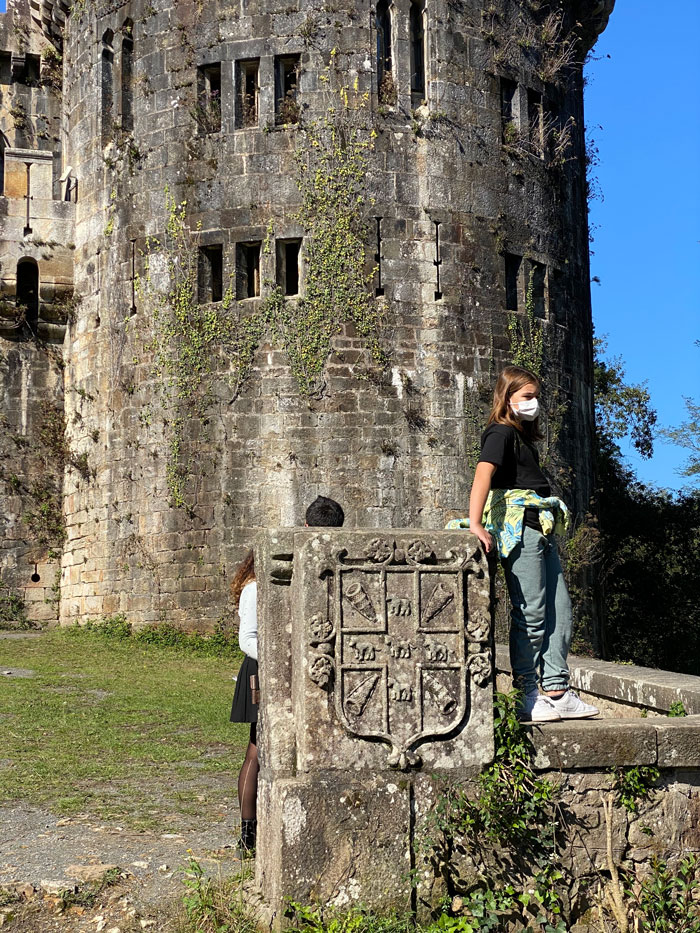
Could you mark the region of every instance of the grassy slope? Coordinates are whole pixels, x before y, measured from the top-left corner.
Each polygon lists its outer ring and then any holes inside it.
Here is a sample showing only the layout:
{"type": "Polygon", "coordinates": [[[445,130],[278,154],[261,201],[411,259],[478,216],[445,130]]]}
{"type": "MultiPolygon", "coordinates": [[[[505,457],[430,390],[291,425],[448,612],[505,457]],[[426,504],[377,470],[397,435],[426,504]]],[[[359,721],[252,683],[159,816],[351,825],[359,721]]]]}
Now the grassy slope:
{"type": "Polygon", "coordinates": [[[201,657],[175,651],[54,629],[35,639],[0,640],[0,670],[24,667],[36,672],[33,678],[0,677],[0,805],[16,799],[38,803],[64,815],[79,812],[101,819],[114,819],[137,828],[175,829],[221,818],[221,803],[235,796],[235,777],[247,743],[247,726],[228,723],[236,664],[229,659],[201,657]]]}

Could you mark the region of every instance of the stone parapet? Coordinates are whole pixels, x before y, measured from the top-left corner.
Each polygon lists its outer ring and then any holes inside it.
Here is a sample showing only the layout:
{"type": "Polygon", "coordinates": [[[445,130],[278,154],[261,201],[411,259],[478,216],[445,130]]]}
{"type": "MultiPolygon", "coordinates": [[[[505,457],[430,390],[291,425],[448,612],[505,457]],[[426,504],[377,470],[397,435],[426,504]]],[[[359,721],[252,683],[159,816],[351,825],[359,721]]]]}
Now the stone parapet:
{"type": "MultiPolygon", "coordinates": [[[[635,718],[644,715],[666,715],[674,703],[682,703],[688,715],[700,715],[700,677],[630,665],[624,665],[588,658],[570,656],[568,660],[572,686],[601,708],[604,717],[635,718]]],[[[509,689],[510,664],[507,646],[498,644],[495,653],[500,689],[509,689]]]]}
{"type": "Polygon", "coordinates": [[[545,724],[531,728],[533,743],[537,751],[536,766],[541,769],[563,769],[622,767],[641,765],[655,765],[661,768],[681,767],[700,768],[700,715],[687,718],[624,720],[597,719],[581,721],[566,721],[545,724]]]}
{"type": "Polygon", "coordinates": [[[345,906],[360,896],[366,906],[409,908],[414,894],[406,877],[412,866],[414,815],[434,800],[433,779],[467,780],[493,758],[493,736],[490,585],[487,561],[476,538],[469,533],[405,531],[347,531],[339,529],[281,529],[262,534],[256,550],[261,701],[258,745],[260,758],[259,840],[256,878],[271,909],[277,915],[287,899],[345,906]]]}

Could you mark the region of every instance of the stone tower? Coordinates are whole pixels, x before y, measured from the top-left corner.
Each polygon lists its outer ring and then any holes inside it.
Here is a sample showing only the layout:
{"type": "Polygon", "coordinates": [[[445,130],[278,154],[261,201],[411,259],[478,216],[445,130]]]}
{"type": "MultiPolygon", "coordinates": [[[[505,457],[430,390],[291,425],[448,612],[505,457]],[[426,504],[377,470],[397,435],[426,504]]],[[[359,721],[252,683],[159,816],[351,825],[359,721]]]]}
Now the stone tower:
{"type": "MultiPolygon", "coordinates": [[[[261,527],[303,523],[305,505],[321,492],[341,501],[348,525],[440,528],[448,518],[464,513],[484,406],[499,367],[513,358],[543,368],[548,398],[546,457],[553,481],[581,514],[592,493],[592,354],[581,61],[607,22],[614,0],[591,4],[461,0],[380,0],[376,3],[308,0],[129,0],[81,0],[69,12],[61,0],[18,0],[5,17],[22,21],[41,72],[62,55],[62,96],[42,85],[24,92],[33,113],[51,115],[48,139],[36,131],[35,171],[51,189],[52,261],[39,258],[39,324],[48,328],[58,285],[75,288],[64,304],[61,368],[48,371],[61,333],[52,331],[51,355],[36,336],[2,333],[2,353],[31,375],[4,375],[2,411],[37,410],[15,433],[47,439],[41,404],[64,385],[66,435],[54,467],[62,476],[60,619],[64,623],[123,611],[136,624],[162,619],[208,628],[227,614],[227,580],[261,527]]],[[[26,189],[8,190],[18,150],[6,150],[2,270],[10,317],[21,281],[15,257],[47,249],[22,233],[26,189]]],[[[9,583],[24,588],[32,527],[24,522],[24,539],[13,543],[9,583]]],[[[14,96],[20,95],[14,53],[5,52],[14,96]]],[[[32,464],[21,462],[17,476],[30,495],[32,464]]],[[[5,26],[3,49],[12,49],[13,29],[5,26]]]]}

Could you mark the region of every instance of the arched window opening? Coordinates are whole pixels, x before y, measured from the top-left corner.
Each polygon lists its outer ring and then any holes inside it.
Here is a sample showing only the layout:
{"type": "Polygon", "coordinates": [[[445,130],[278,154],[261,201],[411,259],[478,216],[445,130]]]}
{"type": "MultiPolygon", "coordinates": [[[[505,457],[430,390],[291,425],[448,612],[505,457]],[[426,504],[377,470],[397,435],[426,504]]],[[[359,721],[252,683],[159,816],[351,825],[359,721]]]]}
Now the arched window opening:
{"type": "Polygon", "coordinates": [[[133,20],[127,19],[124,23],[122,29],[121,58],[121,126],[123,131],[130,133],[133,129],[133,53],[134,49],[133,36],[133,20]]]}
{"type": "Polygon", "coordinates": [[[397,96],[393,73],[392,46],[392,14],[389,0],[379,0],[376,9],[376,17],[377,58],[376,62],[378,95],[380,104],[391,105],[395,104],[397,96]]]}
{"type": "Polygon", "coordinates": [[[18,261],[17,270],[16,299],[18,308],[23,313],[25,326],[30,331],[32,335],[36,335],[39,315],[39,273],[38,266],[35,260],[29,258],[25,258],[18,261]]]}
{"type": "Polygon", "coordinates": [[[113,124],[114,116],[113,111],[114,99],[113,79],[114,57],[114,51],[113,47],[114,37],[112,30],[107,30],[102,37],[101,62],[101,137],[103,146],[113,138],[113,124]]]}
{"type": "Polygon", "coordinates": [[[426,99],[426,53],[425,49],[426,37],[425,21],[426,17],[425,4],[424,0],[412,0],[410,10],[409,22],[410,36],[411,93],[413,106],[419,106],[426,99]]]}

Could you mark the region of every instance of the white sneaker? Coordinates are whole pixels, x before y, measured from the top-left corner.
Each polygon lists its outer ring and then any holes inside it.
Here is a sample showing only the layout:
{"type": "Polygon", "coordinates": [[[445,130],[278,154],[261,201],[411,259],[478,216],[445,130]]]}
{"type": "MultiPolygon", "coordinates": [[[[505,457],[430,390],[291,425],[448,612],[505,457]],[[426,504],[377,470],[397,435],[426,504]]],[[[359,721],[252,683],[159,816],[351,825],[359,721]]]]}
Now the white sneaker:
{"type": "Polygon", "coordinates": [[[552,706],[558,713],[561,719],[572,719],[589,718],[599,714],[598,708],[581,700],[570,688],[562,697],[556,699],[551,697],[547,697],[552,706]]]}
{"type": "Polygon", "coordinates": [[[525,722],[538,722],[557,721],[562,718],[557,710],[549,698],[535,690],[523,697],[518,714],[518,720],[525,722]]]}

